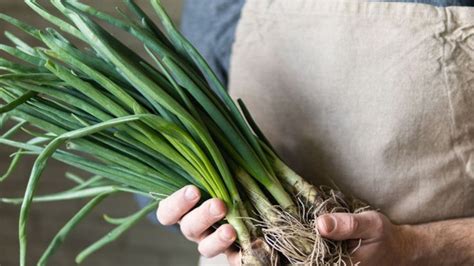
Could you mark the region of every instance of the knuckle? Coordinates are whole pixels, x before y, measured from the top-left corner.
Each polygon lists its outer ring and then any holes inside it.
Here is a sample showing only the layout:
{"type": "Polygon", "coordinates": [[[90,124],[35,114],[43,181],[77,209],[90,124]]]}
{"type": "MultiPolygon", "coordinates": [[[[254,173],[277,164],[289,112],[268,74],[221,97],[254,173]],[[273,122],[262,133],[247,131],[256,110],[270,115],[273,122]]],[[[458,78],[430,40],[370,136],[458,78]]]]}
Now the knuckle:
{"type": "Polygon", "coordinates": [[[161,224],[165,226],[169,226],[175,224],[174,222],[173,222],[169,219],[163,216],[157,216],[157,218],[160,223],[161,224]]]}
{"type": "Polygon", "coordinates": [[[181,221],[181,230],[184,235],[190,240],[197,241],[205,231],[209,229],[215,222],[212,217],[209,213],[209,204],[205,203],[189,213],[184,216],[181,221]]]}
{"type": "Polygon", "coordinates": [[[185,206],[182,205],[185,205],[181,202],[177,202],[174,208],[167,208],[168,212],[174,216],[176,216],[180,217],[186,214],[187,211],[186,210],[185,206]]]}
{"type": "Polygon", "coordinates": [[[348,218],[347,225],[348,223],[347,230],[348,232],[346,233],[351,233],[356,232],[359,226],[358,220],[353,215],[349,215],[348,218]]]}
{"type": "Polygon", "coordinates": [[[180,229],[182,233],[188,240],[192,240],[193,241],[197,239],[197,234],[195,230],[193,230],[193,226],[190,225],[187,221],[188,220],[183,219],[181,223],[180,229]]]}
{"type": "Polygon", "coordinates": [[[186,212],[186,208],[183,203],[184,202],[173,200],[172,198],[168,198],[160,202],[156,213],[157,218],[160,223],[164,225],[172,225],[177,223],[179,218],[185,214],[186,212]]]}
{"type": "Polygon", "coordinates": [[[197,216],[195,220],[195,224],[197,224],[202,227],[204,226],[208,227],[212,225],[215,222],[211,213],[212,203],[213,200],[211,199],[201,206],[196,210],[197,214],[197,216]]]}
{"type": "Polygon", "coordinates": [[[202,256],[207,258],[211,258],[212,254],[211,253],[205,245],[206,244],[201,242],[198,246],[198,251],[202,256]]]}
{"type": "Polygon", "coordinates": [[[172,205],[176,200],[176,199],[180,197],[180,194],[182,194],[182,189],[179,190],[173,193],[167,197],[163,200],[162,201],[165,206],[168,205],[172,205]]]}
{"type": "Polygon", "coordinates": [[[211,240],[210,238],[203,241],[201,241],[198,246],[198,250],[201,255],[207,258],[211,258],[214,257],[223,252],[221,247],[221,243],[217,240],[213,238],[211,240]]]}
{"type": "Polygon", "coordinates": [[[377,233],[378,235],[382,235],[385,231],[386,228],[385,223],[380,214],[376,214],[378,215],[375,215],[372,221],[373,231],[377,233]]]}

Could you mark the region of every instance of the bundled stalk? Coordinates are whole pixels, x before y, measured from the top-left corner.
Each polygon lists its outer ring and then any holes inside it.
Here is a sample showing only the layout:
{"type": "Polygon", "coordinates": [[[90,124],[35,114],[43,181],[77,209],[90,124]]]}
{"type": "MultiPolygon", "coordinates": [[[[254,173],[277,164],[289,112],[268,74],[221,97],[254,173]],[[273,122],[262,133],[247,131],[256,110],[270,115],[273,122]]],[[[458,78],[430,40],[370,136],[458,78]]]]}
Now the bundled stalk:
{"type": "Polygon", "coordinates": [[[1,13],[0,19],[15,26],[41,42],[42,46],[31,46],[11,33],[5,33],[14,46],[0,45],[0,50],[17,58],[15,62],[0,57],[0,97],[5,103],[0,109],[3,121],[9,120],[18,122],[0,137],[0,144],[18,148],[6,173],[0,178],[1,182],[13,172],[23,155],[37,155],[23,198],[2,198],[2,202],[21,204],[19,225],[20,265],[26,265],[28,219],[32,203],[87,198],[92,198],[55,236],[37,264],[45,265],[66,237],[104,198],[116,193],[131,193],[144,195],[153,199],[147,207],[125,218],[111,218],[106,216],[106,221],[117,226],[111,232],[82,251],[76,258],[77,263],[117,238],[158,205],[159,201],[186,185],[193,184],[202,190],[205,198],[216,197],[222,199],[228,207],[226,221],[234,226],[238,235],[237,244],[242,250],[242,264],[263,265],[282,263],[317,265],[344,264],[351,260],[345,242],[334,242],[321,238],[315,228],[315,220],[319,215],[333,211],[355,212],[360,210],[359,205],[333,190],[314,187],[294,172],[282,161],[258,127],[242,101],[234,102],[200,54],[176,29],[158,0],[149,1],[163,26],[164,32],[131,0],[124,1],[131,16],[118,10],[118,17],[103,12],[75,0],[50,0],[51,4],[64,16],[56,16],[33,0],[26,1],[33,10],[61,31],[51,28],[39,29],[1,13]],[[36,195],[35,191],[50,157],[95,176],[85,180],[71,174],[66,175],[78,183],[76,187],[50,195],[36,195]],[[143,58],[102,27],[104,23],[126,32],[142,43],[149,58],[143,58]],[[32,136],[28,141],[19,141],[14,138],[21,129],[32,136]]]}

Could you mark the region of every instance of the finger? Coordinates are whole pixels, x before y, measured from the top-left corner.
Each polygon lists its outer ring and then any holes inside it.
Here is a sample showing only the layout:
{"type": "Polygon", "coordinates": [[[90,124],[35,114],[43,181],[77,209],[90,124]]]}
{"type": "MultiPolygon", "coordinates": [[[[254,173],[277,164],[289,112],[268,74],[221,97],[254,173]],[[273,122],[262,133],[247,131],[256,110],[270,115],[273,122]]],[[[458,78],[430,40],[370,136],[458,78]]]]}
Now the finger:
{"type": "Polygon", "coordinates": [[[228,262],[230,266],[239,266],[242,264],[241,261],[241,251],[238,249],[232,246],[228,249],[227,249],[225,253],[227,257],[228,262]]]}
{"type": "Polygon", "coordinates": [[[368,211],[357,214],[341,213],[326,214],[319,217],[318,216],[317,225],[318,232],[324,237],[335,240],[362,239],[370,239],[378,237],[383,233],[384,223],[382,215],[373,211],[368,211]]]}
{"type": "Polygon", "coordinates": [[[198,188],[194,186],[190,185],[179,190],[160,202],[157,212],[157,217],[161,224],[165,225],[169,225],[176,224],[182,216],[192,209],[199,200],[200,196],[200,192],[198,188]]]}
{"type": "Polygon", "coordinates": [[[181,230],[184,236],[189,240],[198,242],[202,238],[202,234],[207,230],[214,224],[224,218],[226,212],[226,208],[225,204],[222,200],[216,199],[210,199],[205,202],[200,206],[182,217],[180,224],[181,230]]]}
{"type": "Polygon", "coordinates": [[[232,244],[236,238],[236,232],[230,224],[224,224],[219,227],[216,231],[207,237],[202,240],[199,244],[198,249],[201,255],[208,258],[211,258],[217,255],[225,252],[232,244]]]}

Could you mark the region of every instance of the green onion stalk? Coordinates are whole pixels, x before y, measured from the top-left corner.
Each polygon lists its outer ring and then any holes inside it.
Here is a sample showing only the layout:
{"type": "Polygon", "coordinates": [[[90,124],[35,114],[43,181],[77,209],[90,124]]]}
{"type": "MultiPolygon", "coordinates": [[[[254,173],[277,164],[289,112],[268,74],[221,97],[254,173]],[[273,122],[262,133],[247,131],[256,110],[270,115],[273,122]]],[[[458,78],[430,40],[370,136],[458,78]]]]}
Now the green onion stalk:
{"type": "Polygon", "coordinates": [[[23,198],[0,198],[3,203],[21,204],[19,224],[20,265],[27,265],[27,227],[32,202],[46,202],[90,198],[89,202],[62,227],[36,264],[45,265],[71,231],[102,201],[112,194],[123,193],[139,194],[152,199],[148,206],[134,214],[123,218],[104,217],[106,222],[117,226],[111,232],[79,253],[76,258],[77,264],[120,236],[158,205],[159,201],[185,186],[191,184],[201,188],[204,198],[216,197],[223,200],[228,208],[227,221],[234,226],[238,236],[236,243],[242,250],[242,264],[263,265],[281,262],[327,265],[341,262],[348,254],[345,244],[321,239],[315,231],[314,221],[317,216],[335,209],[354,212],[350,201],[337,192],[321,189],[308,183],[283,162],[256,124],[242,100],[235,102],[199,53],[176,28],[158,0],[150,0],[151,5],[161,23],[161,28],[132,0],[124,0],[127,11],[117,10],[117,17],[75,0],[50,0],[51,4],[59,11],[57,16],[34,0],[26,0],[26,5],[55,27],[39,29],[5,14],[0,14],[0,20],[13,25],[42,43],[34,47],[10,32],[4,32],[13,45],[0,44],[0,50],[15,61],[0,56],[0,97],[4,103],[0,108],[0,125],[4,126],[6,121],[16,122],[0,137],[0,144],[16,148],[6,173],[0,176],[0,183],[11,175],[24,155],[37,155],[23,198]],[[36,195],[36,190],[49,158],[93,174],[88,180],[68,172],[66,176],[77,185],[67,190],[47,195],[36,195]],[[104,23],[125,32],[140,42],[147,57],[141,56],[103,27],[104,23]],[[22,142],[14,139],[22,131],[32,137],[22,142]]]}

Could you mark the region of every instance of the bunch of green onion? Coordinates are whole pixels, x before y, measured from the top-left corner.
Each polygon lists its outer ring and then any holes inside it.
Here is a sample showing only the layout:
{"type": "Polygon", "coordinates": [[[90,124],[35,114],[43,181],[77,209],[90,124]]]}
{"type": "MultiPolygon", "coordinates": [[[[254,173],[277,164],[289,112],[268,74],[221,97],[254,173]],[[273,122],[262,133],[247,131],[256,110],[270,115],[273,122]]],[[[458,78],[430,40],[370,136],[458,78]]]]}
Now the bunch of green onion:
{"type": "MultiPolygon", "coordinates": [[[[117,227],[111,232],[81,252],[75,260],[78,264],[91,254],[117,238],[158,205],[159,200],[189,184],[197,185],[206,197],[218,197],[229,206],[226,221],[235,227],[243,254],[243,264],[266,264],[275,259],[273,248],[284,259],[293,263],[303,262],[313,252],[315,239],[302,239],[275,234],[265,234],[292,220],[314,227],[312,221],[303,219],[298,202],[304,201],[304,205],[320,204],[327,198],[326,194],[306,182],[281,161],[240,100],[236,104],[196,49],[178,32],[158,0],[150,0],[151,4],[162,25],[164,32],[131,0],[124,1],[133,17],[118,10],[119,16],[113,16],[74,0],[50,0],[63,17],[56,16],[33,0],[26,0],[27,4],[39,15],[52,24],[54,28],[38,29],[5,14],[0,14],[0,19],[15,26],[41,42],[43,46],[33,47],[9,32],[5,33],[14,46],[0,45],[0,50],[18,58],[14,62],[0,57],[0,97],[5,103],[0,108],[3,122],[9,120],[18,122],[0,137],[0,144],[17,148],[7,173],[1,177],[2,181],[11,174],[24,154],[38,154],[23,199],[3,198],[2,202],[21,203],[19,226],[20,264],[26,266],[27,250],[27,225],[32,202],[56,201],[83,198],[92,198],[55,236],[37,264],[45,265],[66,237],[83,218],[106,197],[115,193],[131,193],[144,195],[153,199],[147,207],[124,219],[107,219],[117,227]],[[93,177],[68,190],[50,195],[34,195],[43,171],[50,158],[91,173],[93,177]],[[143,58],[103,28],[104,23],[124,31],[141,42],[149,57],[143,58]],[[32,136],[30,140],[17,142],[14,138],[22,128],[32,136]]],[[[312,258],[312,264],[333,263],[333,259],[326,257],[318,261],[312,258]]]]}

